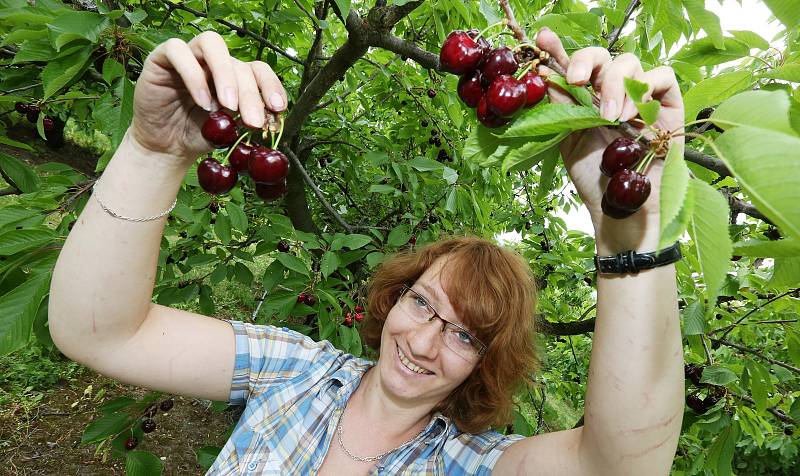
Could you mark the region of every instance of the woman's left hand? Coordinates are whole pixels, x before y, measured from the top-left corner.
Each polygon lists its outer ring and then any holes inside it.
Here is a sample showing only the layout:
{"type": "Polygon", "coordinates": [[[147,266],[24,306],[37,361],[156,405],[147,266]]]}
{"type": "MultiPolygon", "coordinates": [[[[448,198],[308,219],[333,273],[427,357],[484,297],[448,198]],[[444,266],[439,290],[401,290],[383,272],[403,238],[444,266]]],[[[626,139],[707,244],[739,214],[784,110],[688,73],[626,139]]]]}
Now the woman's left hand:
{"type": "MultiPolygon", "coordinates": [[[[658,118],[653,127],[667,131],[681,130],[684,118],[684,108],[681,93],[673,70],[664,65],[645,72],[638,58],[632,54],[625,53],[613,59],[604,47],[590,47],[579,50],[569,57],[556,34],[548,29],[541,29],[536,39],[537,46],[548,53],[566,72],[566,81],[570,84],[583,86],[590,82],[601,102],[601,115],[607,119],[627,121],[639,114],[632,100],[626,96],[623,79],[627,77],[646,83],[649,87],[643,100],[655,99],[662,102],[658,118]]],[[[602,214],[601,202],[608,178],[602,175],[599,168],[604,149],[613,140],[623,134],[611,128],[599,127],[571,133],[561,144],[561,153],[569,175],[579,195],[588,208],[596,229],[624,228],[634,238],[636,233],[643,234],[646,227],[658,229],[659,193],[663,160],[655,159],[646,172],[652,186],[650,197],[640,210],[624,220],[616,220],[602,214]]],[[[548,92],[551,103],[576,103],[573,99],[561,89],[551,85],[548,92]]],[[[672,146],[683,146],[683,137],[673,139],[672,146]]],[[[550,71],[545,67],[540,67],[540,71],[550,71]]],[[[645,137],[653,137],[646,131],[645,137]]]]}

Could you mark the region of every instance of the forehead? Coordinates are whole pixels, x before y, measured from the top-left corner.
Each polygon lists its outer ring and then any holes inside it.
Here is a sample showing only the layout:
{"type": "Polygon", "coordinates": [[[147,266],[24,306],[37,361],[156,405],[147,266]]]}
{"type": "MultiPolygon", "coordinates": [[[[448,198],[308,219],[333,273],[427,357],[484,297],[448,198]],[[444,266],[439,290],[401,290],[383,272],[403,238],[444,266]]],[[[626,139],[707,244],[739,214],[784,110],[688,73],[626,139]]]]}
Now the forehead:
{"type": "Polygon", "coordinates": [[[413,287],[418,291],[420,291],[429,299],[430,303],[443,318],[450,321],[458,324],[462,324],[462,320],[458,316],[455,311],[445,290],[447,280],[449,273],[445,272],[446,268],[446,257],[441,257],[434,262],[418,279],[413,287]]]}

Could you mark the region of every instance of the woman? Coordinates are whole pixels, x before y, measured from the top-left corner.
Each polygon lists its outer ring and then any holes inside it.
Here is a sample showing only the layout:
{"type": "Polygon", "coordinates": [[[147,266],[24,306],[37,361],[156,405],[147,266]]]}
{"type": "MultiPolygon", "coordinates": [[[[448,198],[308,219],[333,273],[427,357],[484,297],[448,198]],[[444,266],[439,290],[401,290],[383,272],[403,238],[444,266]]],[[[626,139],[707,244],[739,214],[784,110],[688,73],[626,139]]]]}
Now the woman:
{"type": "MultiPolygon", "coordinates": [[[[286,93],[271,70],[262,62],[245,63],[231,58],[221,37],[207,31],[187,43],[174,38],[158,46],[148,58],[136,87],[133,123],[67,240],[54,270],[49,306],[51,335],[63,354],[119,381],[173,393],[222,401],[247,402],[246,411],[209,474],[421,474],[668,475],[679,436],[683,411],[682,348],[677,313],[674,266],[663,260],[656,268],[630,274],[628,268],[598,275],[597,313],[583,427],[526,438],[488,432],[488,426],[507,416],[512,388],[537,364],[531,342],[533,293],[529,274],[521,258],[479,239],[460,239],[442,242],[383,266],[372,282],[365,339],[381,350],[377,364],[356,359],[288,330],[231,323],[150,303],[165,216],[191,163],[211,148],[198,131],[209,110],[221,107],[239,111],[247,124],[258,127],[264,124],[264,107],[279,113],[287,107],[286,93]]],[[[603,149],[618,133],[601,128],[573,134],[560,147],[569,174],[593,219],[599,256],[655,251],[658,243],[660,162],[652,166],[653,194],[642,210],[622,221],[604,216],[600,208],[604,184],[597,169],[603,149]]],[[[604,118],[627,120],[637,115],[632,102],[624,96],[623,77],[632,77],[650,85],[648,94],[663,102],[656,128],[675,130],[682,126],[683,104],[673,72],[664,66],[644,72],[637,58],[627,53],[612,60],[603,48],[584,48],[569,58],[556,35],[543,29],[535,41],[567,70],[567,82],[581,86],[591,81],[601,99],[604,118]]],[[[551,102],[567,102],[568,96],[551,89],[551,102]]]]}

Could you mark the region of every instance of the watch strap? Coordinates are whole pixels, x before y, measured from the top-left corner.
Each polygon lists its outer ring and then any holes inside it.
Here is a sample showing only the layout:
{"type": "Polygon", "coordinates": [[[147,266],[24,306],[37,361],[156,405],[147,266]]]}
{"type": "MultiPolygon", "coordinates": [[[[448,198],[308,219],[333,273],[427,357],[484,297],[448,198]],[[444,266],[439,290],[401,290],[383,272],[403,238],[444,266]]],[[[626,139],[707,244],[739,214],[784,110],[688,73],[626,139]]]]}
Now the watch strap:
{"type": "Polygon", "coordinates": [[[674,244],[661,250],[643,253],[637,253],[633,250],[629,250],[610,256],[601,256],[595,255],[594,260],[597,271],[603,274],[622,274],[637,273],[641,270],[651,269],[677,262],[682,258],[679,241],[674,244]]]}

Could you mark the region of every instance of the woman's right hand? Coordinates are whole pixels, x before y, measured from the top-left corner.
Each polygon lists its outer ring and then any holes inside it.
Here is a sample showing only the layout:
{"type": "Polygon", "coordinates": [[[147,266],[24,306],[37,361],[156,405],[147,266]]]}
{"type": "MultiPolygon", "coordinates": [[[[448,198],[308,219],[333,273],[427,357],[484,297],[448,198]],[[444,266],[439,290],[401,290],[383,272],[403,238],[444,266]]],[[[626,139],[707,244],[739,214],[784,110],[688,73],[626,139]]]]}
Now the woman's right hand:
{"type": "Polygon", "coordinates": [[[174,156],[184,165],[213,149],[212,145],[202,137],[200,130],[210,111],[223,107],[231,111],[239,111],[245,124],[252,127],[262,127],[265,120],[265,108],[273,112],[283,112],[288,102],[286,92],[275,74],[267,64],[259,61],[243,62],[231,57],[223,38],[215,32],[207,31],[200,34],[187,43],[175,37],[157,46],[147,58],[135,88],[133,120],[129,132],[130,138],[147,151],[174,156]]]}

